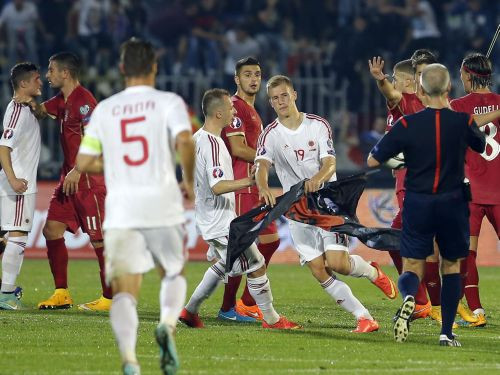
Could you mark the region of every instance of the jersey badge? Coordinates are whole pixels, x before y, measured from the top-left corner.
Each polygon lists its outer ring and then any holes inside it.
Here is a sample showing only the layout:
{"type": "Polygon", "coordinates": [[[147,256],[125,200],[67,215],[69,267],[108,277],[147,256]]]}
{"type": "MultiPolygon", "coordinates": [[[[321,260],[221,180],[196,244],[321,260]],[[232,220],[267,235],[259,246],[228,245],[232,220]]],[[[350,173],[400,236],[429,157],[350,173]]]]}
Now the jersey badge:
{"type": "Polygon", "coordinates": [[[308,143],[309,147],[314,147],[315,143],[313,140],[310,140],[308,143]]]}
{"type": "Polygon", "coordinates": [[[242,122],[240,118],[235,116],[230,126],[231,128],[236,129],[237,129],[241,128],[242,124],[242,122]]]}
{"type": "Polygon", "coordinates": [[[85,116],[85,115],[89,113],[90,109],[90,106],[88,105],[85,105],[81,106],[79,110],[81,115],[85,116]]]}
{"type": "Polygon", "coordinates": [[[333,148],[333,142],[330,138],[329,140],[328,138],[327,143],[328,148],[333,148]]]}
{"type": "Polygon", "coordinates": [[[3,136],[6,139],[11,139],[13,135],[13,130],[9,128],[4,131],[3,136]]]}
{"type": "Polygon", "coordinates": [[[214,178],[221,178],[223,175],[224,174],[221,168],[214,168],[212,173],[214,178]]]}
{"type": "Polygon", "coordinates": [[[262,147],[258,150],[258,154],[259,156],[262,155],[266,154],[266,151],[264,147],[262,147]]]}

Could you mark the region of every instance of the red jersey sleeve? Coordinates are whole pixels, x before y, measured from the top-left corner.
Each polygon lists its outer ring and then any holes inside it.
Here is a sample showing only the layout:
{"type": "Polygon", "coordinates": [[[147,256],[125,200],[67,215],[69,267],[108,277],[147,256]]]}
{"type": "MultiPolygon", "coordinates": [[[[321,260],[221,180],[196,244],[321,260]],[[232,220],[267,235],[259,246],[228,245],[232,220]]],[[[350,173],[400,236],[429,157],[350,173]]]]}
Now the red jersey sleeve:
{"type": "Polygon", "coordinates": [[[91,115],[97,104],[97,101],[91,93],[87,91],[86,95],[82,96],[80,103],[78,103],[78,112],[77,116],[79,116],[81,122],[84,127],[87,125],[90,119],[91,115]]]}
{"type": "Polygon", "coordinates": [[[58,110],[60,102],[61,96],[60,94],[59,94],[44,102],[43,103],[44,106],[48,114],[52,117],[57,117],[59,112],[58,110]]]}

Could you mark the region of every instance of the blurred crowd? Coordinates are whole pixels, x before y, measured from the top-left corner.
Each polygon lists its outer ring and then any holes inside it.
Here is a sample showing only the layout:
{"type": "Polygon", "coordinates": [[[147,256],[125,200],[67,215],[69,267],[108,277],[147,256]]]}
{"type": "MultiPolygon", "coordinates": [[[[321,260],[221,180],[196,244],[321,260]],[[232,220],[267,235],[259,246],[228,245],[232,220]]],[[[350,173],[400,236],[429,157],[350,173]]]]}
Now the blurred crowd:
{"type": "MultiPolygon", "coordinates": [[[[100,83],[95,95],[99,98],[110,94],[115,90],[106,82],[120,79],[116,65],[120,43],[132,35],[146,38],[154,42],[158,52],[160,73],[168,76],[210,77],[213,83],[233,90],[232,79],[235,62],[244,56],[253,55],[261,61],[265,78],[280,73],[303,78],[322,78],[336,75],[336,85],[344,87],[348,116],[369,110],[363,96],[368,78],[367,60],[374,55],[383,55],[389,65],[406,58],[417,48],[428,48],[434,51],[456,76],[463,56],[470,50],[486,52],[500,20],[500,2],[488,0],[203,0],[0,0],[2,8],[0,15],[0,70],[4,76],[17,61],[28,60],[39,63],[44,70],[49,56],[58,51],[71,50],[83,58],[87,78],[100,83]]],[[[370,145],[380,126],[378,117],[370,115],[370,125],[357,128],[354,141],[352,131],[344,131],[345,141],[352,141],[360,151],[368,147],[360,144],[366,139],[370,145]]],[[[492,54],[493,63],[498,67],[498,47],[492,54]]]]}

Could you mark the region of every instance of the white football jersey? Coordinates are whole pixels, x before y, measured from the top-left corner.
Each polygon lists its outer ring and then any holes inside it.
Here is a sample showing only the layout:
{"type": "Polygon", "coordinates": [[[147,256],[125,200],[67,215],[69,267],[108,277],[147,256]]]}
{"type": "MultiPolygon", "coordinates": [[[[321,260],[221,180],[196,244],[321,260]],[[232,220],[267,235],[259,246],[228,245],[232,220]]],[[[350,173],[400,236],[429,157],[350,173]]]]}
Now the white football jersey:
{"type": "MultiPolygon", "coordinates": [[[[37,170],[40,156],[41,144],[40,127],[38,121],[31,111],[29,106],[17,103],[12,101],[8,104],[3,121],[3,133],[0,139],[0,146],[8,146],[11,150],[11,160],[13,169],[17,178],[22,178],[28,181],[27,191],[22,194],[31,194],[37,192],[37,170]]],[[[13,191],[7,179],[6,173],[2,170],[0,173],[0,196],[13,195],[19,195],[13,191]]]]}
{"type": "Polygon", "coordinates": [[[89,124],[85,130],[85,137],[80,147],[80,153],[94,155],[103,154],[105,182],[107,190],[104,229],[115,228],[149,228],[176,225],[185,221],[184,214],[183,201],[176,177],[174,150],[176,136],[183,131],[192,131],[185,103],[179,96],[173,93],[160,91],[148,86],[132,86],[99,103],[93,111],[89,124]]]}
{"type": "MultiPolygon", "coordinates": [[[[324,119],[316,115],[303,113],[303,120],[299,127],[295,130],[291,130],[280,123],[278,119],[268,125],[260,136],[257,147],[257,152],[255,160],[264,159],[275,165],[275,169],[285,193],[294,185],[302,180],[313,177],[321,168],[321,159],[328,157],[335,157],[335,151],[333,146],[332,131],[328,122],[324,119]]],[[[329,181],[336,181],[336,176],[335,172],[329,181]]]]}
{"type": "Polygon", "coordinates": [[[220,181],[227,180],[234,180],[231,157],[222,138],[214,135],[206,131],[202,128],[195,133],[194,137],[196,145],[195,193],[195,215],[197,227],[204,240],[214,239],[228,235],[230,222],[236,217],[235,210],[235,197],[234,192],[227,193],[216,196],[210,189],[220,181]]]}

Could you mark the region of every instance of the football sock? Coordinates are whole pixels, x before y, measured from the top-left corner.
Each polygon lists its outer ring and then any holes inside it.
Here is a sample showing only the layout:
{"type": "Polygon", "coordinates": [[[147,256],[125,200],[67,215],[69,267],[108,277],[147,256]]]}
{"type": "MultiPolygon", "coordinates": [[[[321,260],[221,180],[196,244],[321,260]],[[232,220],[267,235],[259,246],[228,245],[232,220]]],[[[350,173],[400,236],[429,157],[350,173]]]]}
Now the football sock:
{"type": "Polygon", "coordinates": [[[415,296],[415,300],[416,304],[421,305],[426,305],[429,301],[427,297],[425,282],[423,281],[421,281],[418,288],[417,292],[415,296]]]}
{"type": "Polygon", "coordinates": [[[463,298],[465,293],[465,289],[467,277],[467,256],[466,258],[461,260],[460,263],[460,268],[461,284],[461,288],[460,299],[462,299],[463,298]]]}
{"type": "Polygon", "coordinates": [[[372,282],[376,280],[378,276],[378,272],[376,268],[371,265],[361,257],[357,255],[350,255],[349,260],[351,268],[349,275],[355,277],[364,277],[368,278],[372,282]]]}
{"type": "Polygon", "coordinates": [[[358,321],[361,318],[365,318],[373,321],[373,318],[368,311],[354,295],[348,285],[341,281],[333,277],[331,277],[320,284],[327,294],[328,294],[345,310],[349,312],[355,316],[358,321]]]}
{"type": "Polygon", "coordinates": [[[469,251],[469,254],[466,259],[467,263],[467,275],[465,285],[465,294],[469,308],[473,311],[477,309],[483,308],[480,301],[478,283],[479,285],[479,276],[477,267],[476,262],[476,257],[477,253],[474,251],[469,251]]]}
{"type": "Polygon", "coordinates": [[[102,289],[103,298],[104,297],[110,299],[112,298],[112,288],[106,284],[105,269],[104,248],[104,246],[98,248],[94,248],[95,253],[98,259],[100,271],[100,278],[102,289]]]}
{"type": "Polygon", "coordinates": [[[242,276],[238,276],[234,277],[228,277],[228,281],[225,285],[224,290],[223,301],[221,306],[221,310],[225,312],[229,311],[229,310],[235,306],[236,302],[236,295],[241,282],[242,276]]]}
{"type": "Polygon", "coordinates": [[[221,262],[217,262],[217,263],[209,267],[205,273],[203,278],[196,288],[185,307],[188,311],[194,314],[197,314],[202,303],[214,292],[218,285],[224,278],[224,266],[221,262]]]}
{"type": "Polygon", "coordinates": [[[408,295],[415,296],[419,287],[420,282],[418,277],[414,272],[407,271],[400,275],[398,282],[398,288],[402,296],[403,301],[408,295]]]}
{"type": "Polygon", "coordinates": [[[130,362],[137,363],[137,360],[135,352],[137,337],[137,331],[139,322],[136,307],[137,303],[135,298],[130,293],[122,292],[113,296],[110,312],[110,318],[111,324],[123,362],[130,362]]]}
{"type": "Polygon", "coordinates": [[[441,334],[445,334],[448,338],[453,339],[452,328],[454,321],[460,296],[460,286],[461,282],[459,273],[443,275],[442,280],[441,305],[442,323],[441,334]]]}
{"type": "Polygon", "coordinates": [[[441,292],[441,280],[439,270],[439,262],[426,262],[425,267],[425,275],[424,279],[432,306],[438,306],[441,302],[440,294],[441,292]]]}
{"type": "Polygon", "coordinates": [[[270,283],[266,274],[256,278],[247,278],[247,283],[249,291],[252,296],[256,302],[257,305],[260,309],[263,315],[263,319],[270,325],[274,324],[279,321],[280,317],[275,310],[272,303],[273,299],[270,283]]]}
{"type": "MultiPolygon", "coordinates": [[[[266,266],[268,266],[272,256],[279,247],[280,241],[279,240],[269,243],[259,243],[257,246],[260,252],[264,257],[266,266]]],[[[243,303],[247,306],[252,306],[257,304],[254,299],[250,293],[249,294],[248,286],[246,283],[243,293],[241,297],[243,303]]]]}
{"type": "Polygon", "coordinates": [[[8,293],[13,292],[16,287],[16,279],[20,272],[23,261],[26,244],[27,240],[27,236],[21,236],[19,237],[13,237],[8,239],[2,259],[2,273],[1,292],[8,293]]]}
{"type": "Polygon", "coordinates": [[[398,272],[398,274],[401,274],[402,272],[402,258],[399,251],[388,251],[389,254],[398,272]]]}
{"type": "Polygon", "coordinates": [[[53,276],[56,290],[57,289],[61,288],[66,289],[68,288],[67,279],[68,253],[65,243],[64,238],[60,238],[55,240],[46,240],[47,252],[49,263],[53,276]]]}
{"type": "Polygon", "coordinates": [[[259,243],[257,246],[259,251],[264,257],[266,266],[268,265],[272,257],[272,256],[278,248],[280,244],[280,240],[278,240],[273,242],[267,243],[259,243]]]}
{"type": "Polygon", "coordinates": [[[162,279],[159,298],[160,300],[160,322],[165,323],[172,328],[175,327],[180,314],[183,308],[186,296],[187,285],[185,277],[181,275],[177,275],[173,277],[165,277],[162,279]]]}

